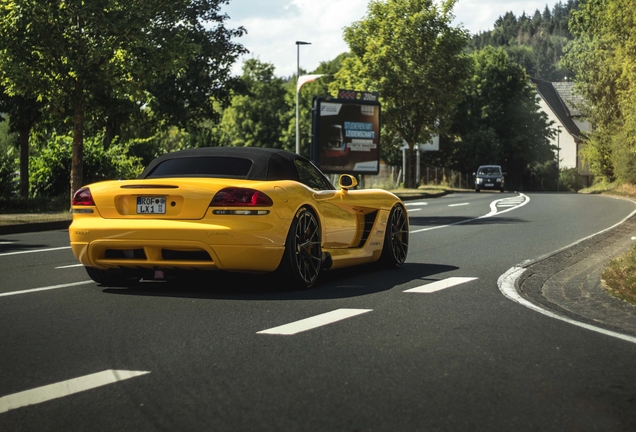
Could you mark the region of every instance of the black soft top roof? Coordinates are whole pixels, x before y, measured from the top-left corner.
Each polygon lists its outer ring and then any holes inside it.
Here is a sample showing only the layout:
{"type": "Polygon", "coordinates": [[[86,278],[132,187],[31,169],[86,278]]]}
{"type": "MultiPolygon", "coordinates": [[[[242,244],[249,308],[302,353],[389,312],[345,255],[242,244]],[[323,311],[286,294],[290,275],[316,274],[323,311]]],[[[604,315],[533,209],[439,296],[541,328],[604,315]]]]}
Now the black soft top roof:
{"type": "Polygon", "coordinates": [[[153,160],[142,173],[139,178],[146,178],[161,164],[166,161],[171,159],[215,157],[241,158],[251,160],[252,166],[244,179],[251,180],[299,180],[298,173],[294,161],[298,159],[307,160],[303,157],[289,151],[268,148],[250,147],[207,147],[201,148],[188,149],[170,153],[161,156],[153,160]]]}

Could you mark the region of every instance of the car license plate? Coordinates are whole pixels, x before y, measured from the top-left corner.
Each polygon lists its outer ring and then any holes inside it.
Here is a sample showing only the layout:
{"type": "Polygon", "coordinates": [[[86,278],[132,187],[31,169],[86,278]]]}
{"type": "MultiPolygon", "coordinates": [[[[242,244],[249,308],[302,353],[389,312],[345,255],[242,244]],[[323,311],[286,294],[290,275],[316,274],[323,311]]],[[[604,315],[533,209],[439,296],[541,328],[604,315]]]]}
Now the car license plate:
{"type": "Polygon", "coordinates": [[[165,205],[166,201],[166,197],[137,197],[137,214],[165,214],[166,210],[166,206],[165,205]]]}
{"type": "Polygon", "coordinates": [[[485,186],[488,187],[492,187],[495,185],[491,183],[486,183],[485,186]]]}

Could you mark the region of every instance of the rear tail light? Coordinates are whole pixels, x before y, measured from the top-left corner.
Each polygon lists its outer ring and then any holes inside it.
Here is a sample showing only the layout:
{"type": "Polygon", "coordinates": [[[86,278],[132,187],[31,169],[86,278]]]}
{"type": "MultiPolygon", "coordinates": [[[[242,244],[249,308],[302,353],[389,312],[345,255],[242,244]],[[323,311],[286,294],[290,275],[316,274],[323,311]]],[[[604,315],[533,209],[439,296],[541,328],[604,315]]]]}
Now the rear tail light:
{"type": "Polygon", "coordinates": [[[72,206],[96,206],[89,188],[84,187],[77,190],[74,195],[72,199],[72,206]]]}
{"type": "Polygon", "coordinates": [[[210,207],[269,207],[273,205],[273,202],[269,196],[257,190],[246,188],[225,188],[216,193],[210,204],[210,207]]]}

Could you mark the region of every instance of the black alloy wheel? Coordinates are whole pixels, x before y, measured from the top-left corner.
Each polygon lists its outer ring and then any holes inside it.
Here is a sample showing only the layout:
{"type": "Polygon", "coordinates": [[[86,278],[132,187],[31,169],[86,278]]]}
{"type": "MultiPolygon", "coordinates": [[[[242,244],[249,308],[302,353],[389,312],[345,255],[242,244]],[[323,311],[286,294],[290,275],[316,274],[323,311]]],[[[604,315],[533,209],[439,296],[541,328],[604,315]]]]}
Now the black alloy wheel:
{"type": "Polygon", "coordinates": [[[319,223],[317,218],[313,212],[307,208],[303,207],[296,213],[288,235],[286,248],[280,268],[281,270],[291,283],[293,288],[309,288],[316,282],[322,266],[321,232],[319,223]]]}
{"type": "Polygon", "coordinates": [[[408,250],[409,234],[408,217],[404,208],[398,204],[391,210],[387,224],[382,254],[380,258],[381,263],[388,267],[400,267],[405,261],[407,256],[408,250]]]}

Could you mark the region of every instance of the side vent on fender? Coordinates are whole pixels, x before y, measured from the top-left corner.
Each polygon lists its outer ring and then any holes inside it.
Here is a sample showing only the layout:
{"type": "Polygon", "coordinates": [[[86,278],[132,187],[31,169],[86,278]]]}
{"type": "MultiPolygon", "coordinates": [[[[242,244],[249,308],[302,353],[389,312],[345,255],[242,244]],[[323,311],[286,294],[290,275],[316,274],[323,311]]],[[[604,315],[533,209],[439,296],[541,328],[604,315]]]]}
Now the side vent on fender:
{"type": "Polygon", "coordinates": [[[363,247],[367,240],[369,236],[374,225],[375,221],[377,217],[378,212],[377,210],[372,212],[365,215],[364,218],[365,218],[364,229],[358,248],[363,247]]]}

